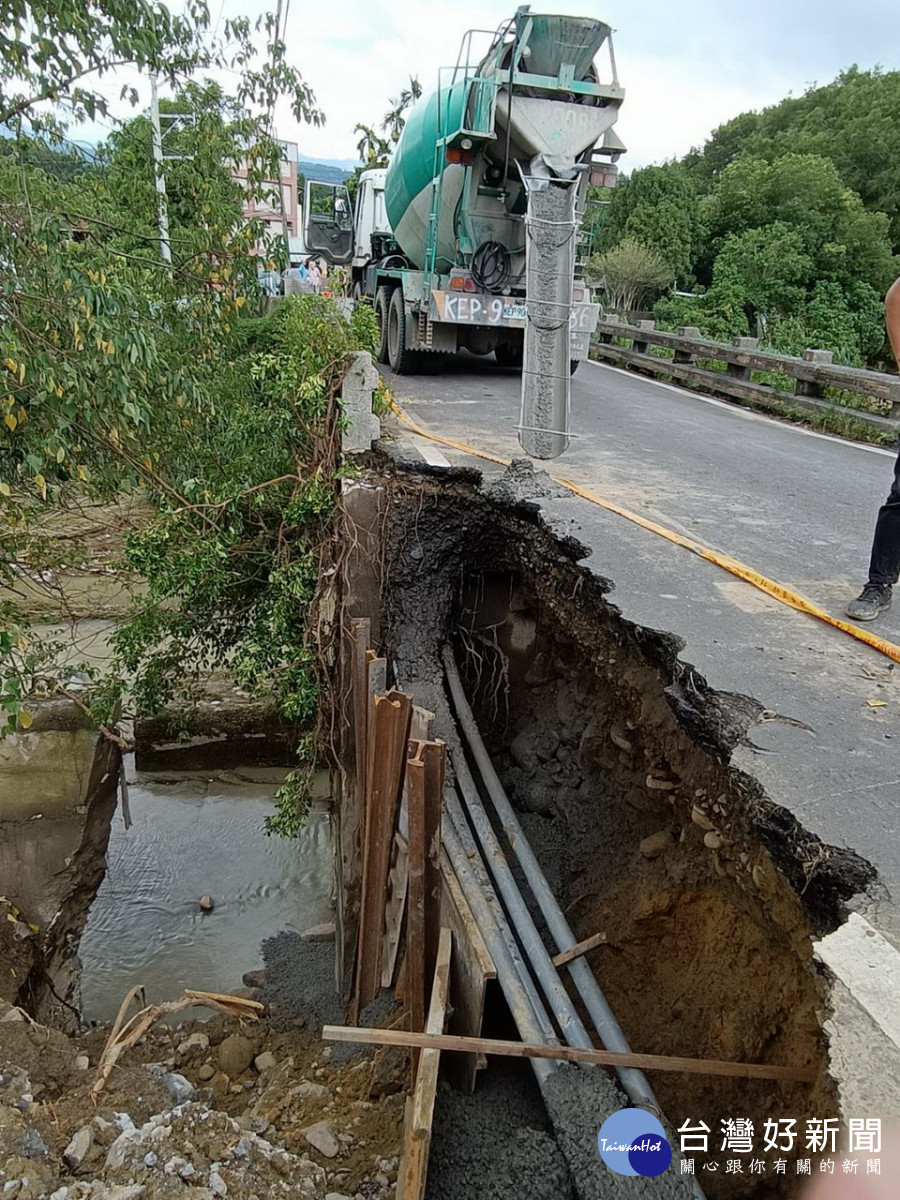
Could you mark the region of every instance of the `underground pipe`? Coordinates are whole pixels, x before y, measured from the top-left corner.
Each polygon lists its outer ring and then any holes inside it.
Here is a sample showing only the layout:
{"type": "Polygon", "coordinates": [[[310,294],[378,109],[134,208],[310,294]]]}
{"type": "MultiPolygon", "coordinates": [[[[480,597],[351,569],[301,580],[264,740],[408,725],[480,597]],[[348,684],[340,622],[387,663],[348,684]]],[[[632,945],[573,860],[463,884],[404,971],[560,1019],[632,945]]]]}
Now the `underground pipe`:
{"type": "Polygon", "coordinates": [[[543,1031],[543,1040],[550,1044],[558,1043],[557,1031],[536,986],[511,928],[508,917],[496,892],[471,829],[467,821],[454,784],[447,784],[444,794],[445,816],[451,823],[471,871],[475,885],[479,888],[487,910],[491,911],[539,1025],[543,1031]]]}
{"type": "MultiPolygon", "coordinates": [[[[500,823],[515,854],[560,953],[573,949],[577,941],[552,891],[494,768],[465,695],[452,651],[447,645],[442,653],[446,675],[460,727],[471,754],[478,767],[500,823]]],[[[622,1053],[630,1053],[630,1046],[593,973],[582,957],[567,963],[567,969],[606,1049],[622,1053]]],[[[635,1106],[651,1109],[660,1120],[663,1114],[659,1102],[643,1072],[634,1068],[619,1067],[616,1072],[626,1094],[635,1106]]],[[[689,1179],[689,1187],[695,1200],[705,1200],[704,1193],[697,1179],[689,1179]]]]}
{"type": "Polygon", "coordinates": [[[463,798],[468,816],[480,844],[487,865],[522,947],[566,1042],[586,1049],[594,1047],[591,1039],[553,963],[517,883],[479,795],[475,784],[461,751],[451,746],[450,756],[459,792],[463,798]]]}
{"type": "MultiPolygon", "coordinates": [[[[477,880],[470,861],[462,846],[451,821],[445,820],[442,826],[443,843],[462,887],[477,924],[495,964],[499,983],[522,1040],[547,1041],[542,1023],[536,1014],[502,932],[500,920],[477,880]]],[[[538,1083],[541,1087],[559,1065],[555,1062],[533,1059],[532,1066],[538,1083]]],[[[549,1022],[545,1012],[544,1021],[549,1022]]]]}
{"type": "MultiPolygon", "coordinates": [[[[518,860],[557,947],[557,953],[572,949],[577,942],[528,841],[486,750],[473,714],[465,695],[452,650],[445,646],[443,657],[447,680],[459,723],[511,848],[518,860]]],[[[591,969],[583,959],[576,959],[568,964],[568,970],[606,1049],[624,1053],[631,1052],[627,1040],[591,969]]],[[[662,1110],[644,1073],[632,1068],[619,1068],[617,1074],[629,1098],[638,1106],[651,1107],[658,1115],[662,1110]]]]}

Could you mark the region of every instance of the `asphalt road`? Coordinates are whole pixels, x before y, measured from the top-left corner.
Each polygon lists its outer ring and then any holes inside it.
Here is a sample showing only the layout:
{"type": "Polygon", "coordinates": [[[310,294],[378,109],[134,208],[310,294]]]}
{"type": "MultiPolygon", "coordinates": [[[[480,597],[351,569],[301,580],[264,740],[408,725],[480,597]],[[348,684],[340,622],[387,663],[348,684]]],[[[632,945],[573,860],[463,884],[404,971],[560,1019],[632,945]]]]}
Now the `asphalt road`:
{"type": "MultiPolygon", "coordinates": [[[[612,598],[630,621],[675,632],[686,642],[681,657],[696,666],[715,687],[754,695],[771,710],[806,722],[813,734],[779,722],[760,726],[752,735],[759,749],[739,748],[735,763],[760,779],[772,799],[790,808],[807,828],[829,843],[854,848],[878,867],[884,894],[865,908],[867,917],[900,946],[900,671],[886,657],[813,619],[797,613],[709,563],[618,516],[573,496],[544,504],[549,518],[567,525],[593,551],[587,565],[616,583],[612,598]]],[[[891,482],[893,453],[823,436],[609,367],[586,362],[573,380],[571,429],[578,435],[562,459],[534,465],[564,476],[659,523],[726,552],[838,613],[864,582],[874,518],[891,482]]],[[[422,426],[507,458],[523,456],[517,442],[519,375],[461,355],[442,377],[393,377],[390,382],[399,401],[422,426]]],[[[900,596],[896,607],[872,628],[900,643],[900,596]]],[[[451,461],[466,456],[441,448],[451,461]]]]}

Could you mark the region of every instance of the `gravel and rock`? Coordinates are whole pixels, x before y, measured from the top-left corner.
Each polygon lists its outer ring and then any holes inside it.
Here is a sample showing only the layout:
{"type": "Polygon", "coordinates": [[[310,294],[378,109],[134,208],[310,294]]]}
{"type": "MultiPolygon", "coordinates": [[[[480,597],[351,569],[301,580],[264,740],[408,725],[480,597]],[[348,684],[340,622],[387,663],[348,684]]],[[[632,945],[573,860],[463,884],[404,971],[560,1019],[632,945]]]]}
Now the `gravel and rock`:
{"type": "Polygon", "coordinates": [[[297,1200],[389,1200],[397,1177],[408,1071],[406,1056],[392,1065],[397,1090],[384,1094],[389,1072],[380,1061],[364,1058],[346,1064],[332,1061],[331,1049],[310,1031],[267,1018],[239,1029],[224,1016],[175,1028],[158,1024],[120,1058],[95,1108],[89,1096],[108,1031],[98,1027],[74,1038],[37,1024],[20,1011],[0,1001],[0,1196],[28,1200],[297,1200]]]}

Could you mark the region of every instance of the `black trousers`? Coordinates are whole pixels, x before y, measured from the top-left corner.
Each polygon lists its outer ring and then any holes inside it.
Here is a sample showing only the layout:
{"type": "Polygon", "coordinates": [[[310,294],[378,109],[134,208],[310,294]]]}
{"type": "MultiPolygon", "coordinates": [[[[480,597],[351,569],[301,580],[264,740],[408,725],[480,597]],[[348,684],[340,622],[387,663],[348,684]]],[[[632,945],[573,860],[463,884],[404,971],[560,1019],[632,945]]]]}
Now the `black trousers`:
{"type": "Polygon", "coordinates": [[[896,585],[900,576],[900,453],[894,467],[894,478],[890,493],[885,503],[879,510],[873,542],[869,573],[869,582],[896,585]]]}

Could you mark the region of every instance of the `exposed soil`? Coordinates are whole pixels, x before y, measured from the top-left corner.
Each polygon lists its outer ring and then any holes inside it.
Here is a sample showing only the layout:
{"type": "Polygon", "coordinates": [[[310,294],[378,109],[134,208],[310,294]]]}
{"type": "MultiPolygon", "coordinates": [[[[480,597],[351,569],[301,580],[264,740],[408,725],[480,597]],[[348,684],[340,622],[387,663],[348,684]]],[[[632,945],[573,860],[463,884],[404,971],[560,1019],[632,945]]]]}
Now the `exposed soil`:
{"type": "MultiPolygon", "coordinates": [[[[768,1118],[824,1118],[838,1114],[822,1031],[828,992],[813,963],[811,939],[844,919],[847,901],[874,880],[871,867],[851,851],[823,845],[764,794],[758,782],[730,766],[731,751],[767,713],[750,697],[718,693],[678,654],[682,646],[672,635],[633,626],[608,602],[609,583],[578,566],[584,548],[543,529],[534,502],[521,502],[523,471],[513,471],[489,499],[478,492],[471,472],[441,482],[380,465],[382,485],[388,475],[386,651],[401,684],[438,715],[437,733],[452,740],[439,656],[442,644],[452,642],[496,766],[578,938],[605,931],[608,941],[588,959],[634,1047],[647,1052],[810,1066],[817,1072],[816,1084],[790,1087],[723,1078],[655,1074],[653,1082],[671,1125],[705,1120],[711,1129],[710,1159],[718,1153],[723,1119],[751,1118],[759,1134],[768,1118]]],[[[795,1196],[799,1186],[791,1163],[788,1174],[760,1179],[749,1174],[704,1176],[703,1187],[711,1198],[795,1196]]],[[[454,1191],[446,1179],[435,1196],[454,1191]]]]}
{"type": "Polygon", "coordinates": [[[180,1196],[194,1200],[227,1193],[218,1189],[216,1175],[225,1183],[228,1196],[248,1200],[276,1195],[322,1198],[328,1193],[369,1198],[387,1197],[396,1178],[408,1066],[405,1055],[363,1057],[342,1065],[331,1061],[332,1052],[313,1031],[280,1028],[269,1019],[242,1027],[222,1016],[173,1028],[159,1025],[119,1061],[95,1109],[89,1095],[109,1030],[98,1028],[75,1038],[33,1023],[5,1004],[0,1012],[0,1181],[7,1194],[28,1198],[54,1194],[58,1200],[85,1196],[148,1197],[180,1196]],[[237,1034],[244,1056],[272,1056],[227,1075],[224,1042],[237,1034]],[[310,1143],[304,1131],[325,1124],[335,1152],[322,1153],[310,1143]],[[64,1154],[77,1134],[90,1142],[82,1162],[67,1164],[64,1154]]]}
{"type": "MultiPolygon", "coordinates": [[[[578,565],[584,549],[543,529],[536,506],[519,500],[524,485],[534,493],[530,471],[517,467],[491,497],[480,493],[474,473],[415,477],[379,460],[377,482],[387,487],[383,647],[401,685],[437,714],[436,733],[453,742],[439,656],[445,642],[453,644],[495,763],[578,938],[604,931],[607,941],[588,957],[635,1050],[812,1066],[817,1082],[803,1088],[660,1073],[652,1079],[670,1124],[707,1122],[714,1159],[724,1118],[749,1117],[759,1133],[768,1118],[837,1116],[822,1027],[828,992],[813,963],[810,937],[840,923],[848,900],[872,881],[872,869],[855,853],[821,844],[729,762],[733,749],[766,714],[752,698],[716,693],[679,655],[676,638],[629,624],[608,600],[609,584],[578,565]]],[[[396,1178],[409,1065],[403,1051],[340,1054],[320,1041],[316,1023],[343,1015],[333,993],[333,949],[282,934],[267,944],[264,999],[275,1007],[262,1023],[239,1030],[222,1018],[173,1029],[159,1025],[120,1061],[95,1110],[89,1097],[107,1030],[68,1037],[0,1004],[0,1177],[5,1195],[60,1200],[152,1200],[159,1198],[263,1200],[270,1196],[387,1198],[396,1178]],[[76,1134],[86,1151],[76,1164],[63,1158],[76,1134]]],[[[553,1103],[548,1117],[528,1079],[493,1069],[472,1098],[440,1090],[430,1200],[513,1195],[605,1197],[609,1178],[597,1181],[595,1099],[553,1103]]],[[[767,1200],[797,1195],[797,1176],[724,1175],[702,1178],[710,1200],[767,1200]]],[[[12,915],[2,946],[13,970],[28,971],[12,915]]],[[[587,1073],[570,1070],[559,1091],[577,1097],[587,1073]]],[[[398,1020],[382,998],[372,1023],[398,1020]]],[[[602,1075],[612,1108],[628,1100],[602,1075]]]]}

